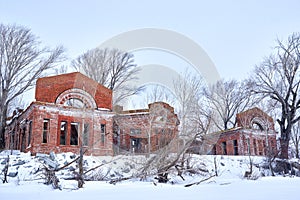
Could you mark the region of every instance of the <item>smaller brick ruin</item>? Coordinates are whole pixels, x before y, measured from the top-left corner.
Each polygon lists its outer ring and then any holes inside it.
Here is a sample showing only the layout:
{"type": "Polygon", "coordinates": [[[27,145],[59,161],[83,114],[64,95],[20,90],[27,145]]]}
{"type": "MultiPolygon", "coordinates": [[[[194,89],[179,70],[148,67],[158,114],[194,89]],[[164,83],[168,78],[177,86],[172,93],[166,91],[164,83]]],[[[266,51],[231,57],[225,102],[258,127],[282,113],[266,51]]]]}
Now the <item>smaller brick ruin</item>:
{"type": "Polygon", "coordinates": [[[274,128],[274,123],[272,118],[258,108],[253,108],[236,115],[237,126],[231,129],[219,132],[206,135],[201,143],[201,148],[197,150],[202,153],[204,152],[208,154],[221,155],[253,155],[262,156],[275,155],[277,151],[276,132],[274,128]]]}
{"type": "Polygon", "coordinates": [[[127,111],[119,110],[118,114],[114,116],[114,120],[116,131],[114,142],[117,147],[120,149],[118,150],[133,153],[145,153],[154,152],[168,144],[172,139],[178,135],[178,129],[179,121],[176,114],[174,112],[174,108],[167,104],[163,102],[156,102],[149,105],[149,109],[135,110],[131,110],[127,111]]]}

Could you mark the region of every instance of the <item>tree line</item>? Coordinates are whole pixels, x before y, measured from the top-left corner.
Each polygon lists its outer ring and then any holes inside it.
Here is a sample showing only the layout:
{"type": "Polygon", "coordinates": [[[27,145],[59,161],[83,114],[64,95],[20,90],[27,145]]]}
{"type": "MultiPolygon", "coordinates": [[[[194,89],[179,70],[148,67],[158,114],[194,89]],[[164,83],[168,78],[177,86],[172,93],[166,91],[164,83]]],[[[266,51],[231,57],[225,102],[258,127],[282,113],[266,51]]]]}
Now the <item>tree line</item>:
{"type": "MultiPolygon", "coordinates": [[[[248,78],[242,81],[221,79],[212,85],[206,85],[202,79],[189,73],[184,74],[174,81],[175,94],[171,94],[163,88],[155,87],[152,92],[148,92],[146,101],[167,101],[176,102],[178,114],[181,122],[181,135],[192,134],[192,138],[218,130],[226,130],[235,126],[235,114],[253,106],[260,107],[275,119],[280,135],[279,140],[280,154],[281,158],[289,158],[290,142],[296,147],[296,156],[299,157],[299,147],[300,95],[300,68],[300,33],[293,33],[284,41],[277,40],[275,46],[269,56],[264,58],[262,62],[257,64],[248,78]]],[[[65,72],[66,68],[62,66],[62,62],[66,61],[64,48],[60,46],[54,48],[44,47],[38,37],[32,33],[30,29],[23,26],[0,24],[0,149],[5,149],[5,140],[4,133],[9,117],[23,94],[34,87],[36,80],[51,73],[65,72]]],[[[130,85],[131,80],[138,79],[139,68],[135,62],[133,54],[116,49],[104,49],[94,48],[84,53],[71,61],[70,67],[86,75],[112,90],[114,94],[113,104],[117,105],[130,96],[141,93],[144,88],[130,85]]]]}

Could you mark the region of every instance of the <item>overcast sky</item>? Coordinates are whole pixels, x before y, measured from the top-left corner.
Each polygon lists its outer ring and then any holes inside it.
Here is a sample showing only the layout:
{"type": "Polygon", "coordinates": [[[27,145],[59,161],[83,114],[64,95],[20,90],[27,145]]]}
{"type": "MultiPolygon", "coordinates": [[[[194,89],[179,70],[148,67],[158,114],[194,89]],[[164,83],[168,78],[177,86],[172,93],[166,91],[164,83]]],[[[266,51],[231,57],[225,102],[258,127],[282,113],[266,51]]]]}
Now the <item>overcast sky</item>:
{"type": "MultiPolygon", "coordinates": [[[[5,23],[13,23],[29,27],[33,33],[40,37],[43,43],[50,46],[63,45],[67,50],[67,54],[70,59],[74,58],[89,49],[96,47],[109,38],[124,32],[142,28],[155,28],[171,30],[187,36],[203,48],[215,65],[221,77],[238,79],[246,77],[253,67],[261,62],[263,57],[269,55],[275,43],[276,38],[284,39],[293,32],[299,32],[300,26],[300,4],[298,0],[266,1],[260,0],[242,1],[238,0],[234,1],[171,1],[153,0],[149,1],[115,0],[51,0],[47,1],[33,0],[0,0],[0,22],[5,23]]],[[[179,59],[159,52],[149,52],[145,51],[142,57],[136,56],[138,64],[156,63],[161,65],[165,56],[169,56],[167,66],[179,59]]]]}

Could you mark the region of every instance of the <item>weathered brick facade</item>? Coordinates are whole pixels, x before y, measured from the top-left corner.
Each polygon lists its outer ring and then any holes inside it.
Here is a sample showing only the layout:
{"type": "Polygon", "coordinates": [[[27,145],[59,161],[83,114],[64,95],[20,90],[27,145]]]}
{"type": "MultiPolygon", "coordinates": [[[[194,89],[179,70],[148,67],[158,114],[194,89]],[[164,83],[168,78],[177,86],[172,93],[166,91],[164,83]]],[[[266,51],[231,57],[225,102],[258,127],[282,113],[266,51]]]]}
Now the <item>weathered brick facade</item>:
{"type": "Polygon", "coordinates": [[[112,91],[106,88],[89,78],[77,72],[66,74],[38,79],[36,87],[35,101],[22,113],[17,117],[14,118],[6,130],[6,149],[20,149],[21,151],[34,153],[65,152],[70,152],[79,153],[80,146],[83,146],[87,155],[113,155],[113,113],[111,112],[112,106],[112,91]]]}
{"type": "MultiPolygon", "coordinates": [[[[63,152],[69,152],[78,153],[82,145],[86,151],[86,155],[113,155],[121,153],[147,153],[154,152],[168,144],[172,139],[178,136],[178,130],[179,120],[172,107],[166,103],[160,102],[150,103],[147,109],[123,111],[120,107],[112,110],[112,91],[80,73],[72,73],[38,79],[36,87],[36,101],[31,103],[27,109],[15,114],[7,128],[5,133],[7,149],[18,149],[24,152],[38,153],[63,152]]],[[[266,155],[277,151],[276,134],[273,119],[258,108],[254,108],[236,115],[237,127],[232,129],[206,135],[201,142],[195,143],[194,151],[222,155],[266,155]]]]}
{"type": "Polygon", "coordinates": [[[112,91],[93,80],[89,78],[78,72],[60,75],[41,78],[37,80],[36,87],[36,91],[35,95],[36,101],[43,102],[62,104],[64,103],[64,100],[68,99],[68,95],[77,95],[76,98],[80,98],[81,94],[79,91],[72,92],[72,89],[77,89],[86,95],[88,95],[93,98],[97,107],[98,108],[103,108],[112,109],[112,91]]]}
{"type": "Polygon", "coordinates": [[[115,127],[116,132],[115,133],[114,143],[121,149],[118,150],[122,151],[134,153],[145,153],[154,152],[169,143],[172,139],[178,135],[178,128],[179,122],[177,116],[174,112],[174,108],[165,103],[161,102],[157,102],[155,103],[149,104],[149,109],[135,110],[125,111],[121,111],[114,117],[115,127]]]}
{"type": "Polygon", "coordinates": [[[274,128],[274,124],[273,119],[261,110],[257,108],[254,108],[238,114],[237,114],[236,118],[237,122],[237,127],[227,130],[215,133],[209,134],[204,137],[203,143],[201,143],[201,152],[212,154],[221,155],[259,155],[263,156],[277,153],[276,132],[274,128]]]}
{"type": "Polygon", "coordinates": [[[24,152],[38,153],[63,152],[68,152],[79,153],[81,145],[86,151],[86,155],[113,155],[120,152],[120,149],[128,150],[136,153],[146,152],[145,149],[148,149],[148,144],[151,144],[151,152],[167,143],[162,141],[174,137],[177,132],[178,119],[174,113],[174,109],[167,104],[163,103],[154,103],[149,105],[149,109],[145,109],[144,112],[122,111],[118,114],[112,111],[112,91],[108,89],[80,73],[76,72],[56,76],[41,78],[37,81],[35,97],[36,101],[31,103],[27,109],[15,115],[6,129],[5,135],[7,149],[18,149],[24,152]],[[168,134],[157,134],[150,137],[151,141],[149,140],[145,131],[154,127],[158,129],[158,124],[161,124],[160,130],[169,130],[168,134]],[[133,136],[131,130],[142,130],[142,135],[133,136]],[[121,135],[118,134],[116,126],[120,128],[121,135]],[[133,141],[138,143],[132,146],[133,141]],[[128,126],[124,126],[121,124],[127,124],[128,126]],[[120,143],[115,141],[123,141],[120,143]],[[150,119],[152,120],[149,126],[150,119]]]}

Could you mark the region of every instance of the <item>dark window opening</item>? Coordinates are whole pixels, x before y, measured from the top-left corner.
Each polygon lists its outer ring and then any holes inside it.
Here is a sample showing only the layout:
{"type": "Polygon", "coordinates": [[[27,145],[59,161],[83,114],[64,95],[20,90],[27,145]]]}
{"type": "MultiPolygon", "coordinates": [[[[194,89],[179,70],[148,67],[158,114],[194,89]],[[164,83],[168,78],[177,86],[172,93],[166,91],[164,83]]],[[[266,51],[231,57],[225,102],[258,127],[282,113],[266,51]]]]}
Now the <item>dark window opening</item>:
{"type": "Polygon", "coordinates": [[[131,138],[131,152],[134,153],[140,153],[141,151],[141,143],[140,138],[131,138]]]}
{"type": "Polygon", "coordinates": [[[101,124],[101,133],[105,133],[106,131],[106,124],[101,124]]]}
{"type": "Polygon", "coordinates": [[[60,127],[60,145],[66,145],[67,131],[67,123],[66,121],[62,121],[60,127]]]}
{"type": "Polygon", "coordinates": [[[70,145],[78,145],[78,123],[73,123],[75,122],[71,123],[71,132],[70,145]]]}
{"type": "Polygon", "coordinates": [[[234,155],[238,155],[238,144],[237,140],[233,140],[234,154],[234,155]]]}
{"type": "Polygon", "coordinates": [[[89,124],[84,124],[83,139],[83,146],[88,146],[89,140],[89,124]]]}
{"type": "Polygon", "coordinates": [[[257,146],[256,139],[253,139],[253,144],[254,150],[254,154],[257,155],[257,146]]]}
{"type": "Polygon", "coordinates": [[[247,147],[248,155],[252,155],[250,153],[250,138],[247,138],[247,147]]]}
{"type": "Polygon", "coordinates": [[[259,155],[263,155],[263,148],[262,150],[263,147],[262,140],[258,140],[258,147],[259,155]]]}
{"type": "Polygon", "coordinates": [[[32,121],[30,121],[29,124],[29,130],[28,135],[28,139],[27,144],[28,142],[27,146],[29,146],[31,143],[32,127],[32,121]]]}
{"type": "Polygon", "coordinates": [[[49,119],[44,119],[43,122],[43,132],[42,139],[42,143],[46,143],[48,142],[49,128],[50,128],[49,125],[49,119]]]}
{"type": "Polygon", "coordinates": [[[24,152],[25,151],[26,143],[26,137],[25,136],[26,132],[26,128],[25,127],[22,129],[21,138],[21,152],[24,152]]]}
{"type": "Polygon", "coordinates": [[[226,142],[222,142],[222,147],[223,155],[227,155],[227,146],[226,142]]]}
{"type": "Polygon", "coordinates": [[[106,128],[106,124],[101,124],[101,144],[104,145],[105,141],[105,136],[106,128]]]}
{"type": "Polygon", "coordinates": [[[252,125],[253,129],[259,130],[263,131],[264,129],[262,125],[256,122],[255,121],[252,125]]]}

